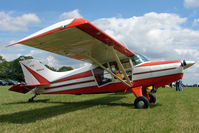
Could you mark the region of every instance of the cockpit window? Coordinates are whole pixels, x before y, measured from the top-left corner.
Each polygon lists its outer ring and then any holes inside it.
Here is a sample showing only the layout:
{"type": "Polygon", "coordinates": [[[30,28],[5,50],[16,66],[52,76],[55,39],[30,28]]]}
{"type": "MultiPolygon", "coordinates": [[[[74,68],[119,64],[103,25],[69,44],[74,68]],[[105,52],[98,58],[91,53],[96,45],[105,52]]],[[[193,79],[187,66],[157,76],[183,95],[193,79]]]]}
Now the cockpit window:
{"type": "Polygon", "coordinates": [[[134,65],[137,65],[142,63],[145,62],[149,61],[147,58],[140,54],[137,54],[137,53],[131,58],[132,60],[134,65]]]}
{"type": "MultiPolygon", "coordinates": [[[[95,67],[97,68],[93,69],[93,72],[96,80],[99,86],[103,85],[112,81],[112,76],[106,71],[100,67],[95,67]]],[[[108,69],[109,69],[109,68],[107,63],[106,63],[102,65],[108,69]]]]}

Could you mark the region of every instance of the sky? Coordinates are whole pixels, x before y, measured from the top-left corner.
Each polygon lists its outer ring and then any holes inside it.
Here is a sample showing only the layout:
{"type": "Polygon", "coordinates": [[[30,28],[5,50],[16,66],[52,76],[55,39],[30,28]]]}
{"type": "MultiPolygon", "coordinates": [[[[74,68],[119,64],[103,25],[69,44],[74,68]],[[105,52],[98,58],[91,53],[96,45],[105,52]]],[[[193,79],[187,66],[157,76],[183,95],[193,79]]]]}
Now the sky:
{"type": "Polygon", "coordinates": [[[84,18],[88,20],[128,48],[133,51],[144,55],[152,61],[165,60],[192,60],[196,62],[196,64],[184,72],[183,82],[186,84],[190,84],[199,83],[199,5],[199,0],[166,0],[162,1],[158,0],[100,0],[74,0],[70,1],[66,0],[36,0],[32,1],[22,0],[0,0],[0,55],[4,58],[9,61],[13,60],[22,55],[30,55],[48,65],[57,68],[61,67],[63,65],[71,66],[77,68],[86,65],[86,63],[78,61],[51,53],[36,49],[21,45],[17,45],[10,47],[4,47],[46,27],[63,20],[73,18],[84,18]]]}

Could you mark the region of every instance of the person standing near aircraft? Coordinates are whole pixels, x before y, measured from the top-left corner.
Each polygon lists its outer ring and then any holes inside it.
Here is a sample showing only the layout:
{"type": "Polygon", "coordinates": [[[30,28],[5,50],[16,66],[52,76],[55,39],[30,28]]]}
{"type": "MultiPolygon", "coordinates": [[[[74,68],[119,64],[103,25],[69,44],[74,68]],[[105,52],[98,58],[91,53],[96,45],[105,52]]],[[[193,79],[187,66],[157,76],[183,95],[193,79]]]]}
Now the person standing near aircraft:
{"type": "Polygon", "coordinates": [[[183,91],[182,84],[183,86],[182,81],[182,80],[179,80],[179,91],[183,91]]]}
{"type": "Polygon", "coordinates": [[[171,83],[169,84],[170,88],[173,88],[173,84],[171,83]]]}
{"type": "Polygon", "coordinates": [[[176,80],[176,91],[182,91],[183,90],[182,87],[182,80],[178,80],[177,82],[176,80]]]}
{"type": "Polygon", "coordinates": [[[176,91],[180,90],[179,89],[179,81],[176,81],[176,91]]]}

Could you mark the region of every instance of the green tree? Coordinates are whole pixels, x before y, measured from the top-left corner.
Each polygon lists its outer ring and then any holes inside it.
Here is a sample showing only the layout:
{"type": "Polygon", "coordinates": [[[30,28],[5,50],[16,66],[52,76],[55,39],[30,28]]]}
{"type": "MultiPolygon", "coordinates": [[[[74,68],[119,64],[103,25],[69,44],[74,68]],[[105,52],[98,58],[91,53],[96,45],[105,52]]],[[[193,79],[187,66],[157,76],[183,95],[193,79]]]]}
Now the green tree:
{"type": "Polygon", "coordinates": [[[57,72],[61,72],[73,70],[73,68],[68,66],[63,66],[57,70],[59,71],[57,72]]]}
{"type": "Polygon", "coordinates": [[[4,60],[2,56],[0,56],[0,79],[7,79],[7,72],[9,65],[9,61],[8,63],[5,59],[4,60]]]}
{"type": "Polygon", "coordinates": [[[0,56],[0,63],[4,62],[5,60],[6,62],[5,58],[4,60],[2,56],[0,56]]]}
{"type": "Polygon", "coordinates": [[[20,57],[10,62],[9,61],[9,66],[7,72],[7,79],[10,79],[18,81],[24,81],[24,76],[20,65],[19,61],[21,61],[29,59],[33,59],[33,57],[29,56],[20,56],[20,57]]]}
{"type": "Polygon", "coordinates": [[[51,70],[56,72],[57,70],[53,67],[51,67],[47,65],[45,65],[47,68],[51,70]]]}

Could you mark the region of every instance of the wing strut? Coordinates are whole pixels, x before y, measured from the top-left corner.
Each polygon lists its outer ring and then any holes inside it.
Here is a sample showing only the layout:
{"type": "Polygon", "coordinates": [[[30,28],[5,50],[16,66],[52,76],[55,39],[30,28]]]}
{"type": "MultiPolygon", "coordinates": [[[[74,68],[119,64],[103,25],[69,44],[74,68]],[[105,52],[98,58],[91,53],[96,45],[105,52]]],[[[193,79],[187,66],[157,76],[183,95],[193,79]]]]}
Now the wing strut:
{"type": "Polygon", "coordinates": [[[129,84],[124,81],[116,75],[111,71],[109,70],[96,60],[90,56],[87,56],[87,58],[88,58],[96,64],[100,66],[101,68],[105,70],[109,73],[114,77],[116,78],[126,85],[130,87],[133,86],[129,84]]]}
{"type": "Polygon", "coordinates": [[[105,70],[114,77],[116,78],[126,85],[130,87],[132,87],[131,81],[130,80],[127,75],[125,70],[121,62],[120,61],[120,60],[115,51],[113,47],[111,46],[110,45],[110,50],[111,50],[114,57],[116,61],[118,66],[119,66],[120,71],[122,71],[122,73],[127,81],[127,83],[119,77],[113,73],[113,72],[109,70],[96,60],[90,56],[87,56],[87,58],[88,58],[92,61],[98,65],[103,69],[105,70]]]}
{"type": "Polygon", "coordinates": [[[128,75],[127,75],[125,70],[121,62],[114,49],[113,46],[110,46],[110,48],[115,59],[120,70],[121,72],[122,70],[122,72],[130,87],[132,87],[132,85],[130,79],[128,77],[128,75]]]}

